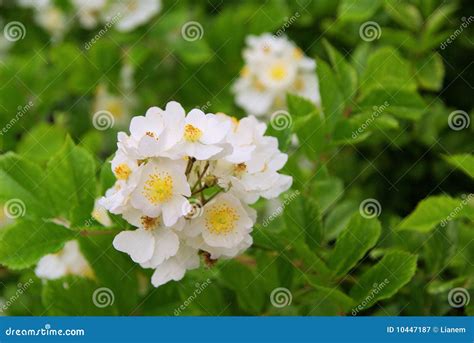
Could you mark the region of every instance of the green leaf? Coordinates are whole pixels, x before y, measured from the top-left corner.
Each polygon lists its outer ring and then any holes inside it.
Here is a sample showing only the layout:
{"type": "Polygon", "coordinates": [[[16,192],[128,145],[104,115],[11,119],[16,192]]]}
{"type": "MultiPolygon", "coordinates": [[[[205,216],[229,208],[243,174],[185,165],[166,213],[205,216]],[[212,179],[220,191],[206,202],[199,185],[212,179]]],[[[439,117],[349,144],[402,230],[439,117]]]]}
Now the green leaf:
{"type": "Polygon", "coordinates": [[[236,292],[237,296],[237,300],[242,309],[251,313],[259,313],[264,304],[264,288],[260,280],[256,278],[252,270],[243,264],[236,261],[230,260],[224,264],[220,270],[220,281],[226,286],[236,292]]]}
{"type": "Polygon", "coordinates": [[[73,225],[83,226],[86,221],[91,218],[91,213],[93,209],[96,194],[95,167],[95,163],[93,158],[85,149],[75,146],[71,139],[67,138],[66,142],[61,151],[48,162],[48,173],[46,177],[47,182],[47,186],[50,191],[52,200],[58,214],[59,215],[70,220],[73,225]]]}
{"type": "Polygon", "coordinates": [[[374,247],[379,238],[381,232],[381,228],[380,224],[376,218],[370,219],[363,218],[359,213],[353,215],[345,230],[340,234],[337,240],[335,248],[329,257],[327,263],[329,267],[333,272],[335,276],[339,276],[344,275],[352,269],[357,263],[372,247],[374,247]]]}
{"type": "Polygon", "coordinates": [[[390,1],[386,1],[385,6],[387,12],[392,18],[396,22],[403,27],[416,32],[421,29],[422,23],[423,25],[423,20],[420,12],[414,5],[393,0],[388,0],[390,1]]]}
{"type": "Polygon", "coordinates": [[[347,21],[355,21],[360,22],[367,19],[371,18],[382,4],[383,2],[380,0],[342,0],[339,6],[338,11],[338,16],[340,20],[347,21]]]}
{"type": "Polygon", "coordinates": [[[346,200],[336,205],[328,214],[325,221],[324,225],[325,239],[329,241],[335,239],[347,226],[354,213],[358,211],[359,203],[355,201],[351,200],[346,200]]]}
{"type": "Polygon", "coordinates": [[[75,233],[61,226],[52,223],[37,221],[19,221],[0,231],[0,263],[12,269],[23,269],[33,266],[44,255],[57,252],[63,247],[65,242],[74,238],[75,233]]]}
{"type": "Polygon", "coordinates": [[[57,125],[53,125],[45,123],[42,123],[36,126],[25,135],[20,142],[17,149],[19,155],[23,156],[25,159],[39,163],[45,162],[62,148],[66,134],[65,129],[57,125]]]}
{"type": "Polygon", "coordinates": [[[439,195],[426,198],[420,202],[412,213],[401,222],[397,229],[400,230],[409,230],[423,232],[431,231],[435,226],[441,223],[442,227],[450,221],[460,217],[468,217],[472,219],[474,218],[474,208],[470,202],[470,198],[463,199],[459,199],[444,195],[439,195]]]}
{"type": "Polygon", "coordinates": [[[415,273],[417,262],[417,256],[401,251],[391,251],[384,256],[381,261],[364,273],[350,291],[350,295],[359,305],[354,309],[359,311],[364,310],[372,306],[378,301],[392,297],[396,293],[411,280],[415,273]]]}
{"type": "Polygon", "coordinates": [[[321,60],[317,60],[317,73],[320,85],[320,91],[322,107],[328,133],[334,127],[335,123],[339,121],[342,117],[344,106],[344,98],[342,92],[339,87],[337,80],[336,80],[334,71],[330,68],[328,64],[321,60]]]}
{"type": "Polygon", "coordinates": [[[333,68],[336,72],[336,74],[340,88],[344,98],[344,102],[346,106],[351,103],[351,99],[355,97],[356,93],[357,83],[357,73],[355,69],[345,60],[344,56],[340,53],[327,41],[323,39],[323,42],[333,68]]]}
{"type": "Polygon", "coordinates": [[[82,253],[83,253],[94,271],[100,286],[107,287],[115,294],[117,307],[122,315],[130,315],[136,308],[138,300],[138,284],[135,269],[137,266],[128,256],[114,249],[112,243],[114,235],[104,236],[106,235],[96,236],[93,235],[88,237],[83,237],[79,240],[82,253]]]}
{"type": "Polygon", "coordinates": [[[47,310],[47,314],[51,316],[98,316],[117,315],[117,310],[115,305],[116,297],[110,290],[102,289],[95,282],[88,279],[73,276],[69,276],[61,279],[47,281],[43,288],[42,297],[43,304],[47,310]],[[104,305],[111,304],[108,306],[104,305]]]}
{"type": "Polygon", "coordinates": [[[287,101],[289,112],[294,121],[293,130],[298,136],[300,145],[309,157],[323,150],[325,146],[326,129],[324,119],[320,112],[312,102],[302,97],[292,94],[287,94],[287,101]]]}
{"type": "Polygon", "coordinates": [[[441,56],[437,53],[433,53],[415,62],[416,74],[417,81],[421,88],[428,90],[435,91],[439,91],[442,87],[444,77],[445,73],[444,65],[441,56]]]}
{"type": "Polygon", "coordinates": [[[26,217],[37,218],[48,218],[52,216],[51,202],[44,184],[44,171],[37,165],[11,152],[4,155],[0,156],[0,201],[5,203],[9,201],[18,204],[21,211],[26,217]]]}
{"type": "Polygon", "coordinates": [[[358,104],[358,112],[374,111],[374,106],[378,107],[385,106],[384,112],[392,114],[399,118],[411,120],[419,120],[426,111],[426,105],[421,96],[417,92],[390,87],[385,87],[382,89],[376,89],[365,95],[358,104]]]}
{"type": "Polygon", "coordinates": [[[455,155],[449,156],[444,156],[444,158],[448,163],[464,172],[472,178],[474,178],[474,155],[470,154],[459,154],[455,155]]]}
{"type": "MultiPolygon", "coordinates": [[[[400,55],[398,51],[391,47],[385,47],[379,49],[368,58],[367,66],[361,79],[361,91],[364,96],[368,95],[375,89],[380,89],[393,88],[399,90],[416,91],[416,84],[412,74],[410,64],[400,55]]],[[[384,102],[377,104],[379,105],[384,102]]]]}
{"type": "Polygon", "coordinates": [[[312,285],[315,290],[310,292],[302,299],[302,303],[308,306],[308,311],[307,315],[316,316],[330,316],[343,315],[349,311],[354,305],[354,300],[337,288],[329,288],[316,285],[312,285]]]}
{"type": "Polygon", "coordinates": [[[342,181],[338,178],[332,177],[325,180],[317,180],[312,183],[312,191],[317,201],[320,210],[323,215],[328,211],[330,207],[334,206],[344,193],[344,189],[342,181]]]}

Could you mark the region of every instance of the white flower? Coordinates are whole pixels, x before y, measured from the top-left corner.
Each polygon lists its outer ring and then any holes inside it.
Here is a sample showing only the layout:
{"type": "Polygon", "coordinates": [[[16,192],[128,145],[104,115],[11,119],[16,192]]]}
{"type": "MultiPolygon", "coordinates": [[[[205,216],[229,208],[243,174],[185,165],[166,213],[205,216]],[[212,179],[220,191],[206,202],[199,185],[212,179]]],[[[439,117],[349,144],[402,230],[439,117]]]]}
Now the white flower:
{"type": "Polygon", "coordinates": [[[77,15],[78,15],[80,23],[84,28],[89,29],[96,27],[100,19],[100,14],[104,9],[107,3],[107,0],[73,0],[73,5],[75,6],[77,15]]]}
{"type": "Polygon", "coordinates": [[[220,120],[213,114],[205,114],[200,110],[193,108],[184,119],[184,128],[181,141],[174,147],[174,155],[177,156],[183,157],[187,156],[196,158],[198,160],[204,160],[209,159],[224,150],[224,148],[221,144],[229,131],[231,126],[230,122],[220,120]]]}
{"type": "Polygon", "coordinates": [[[97,87],[95,98],[92,107],[92,113],[96,113],[100,111],[105,111],[109,113],[113,116],[114,122],[119,127],[121,127],[129,122],[130,118],[130,110],[133,103],[133,97],[123,97],[123,96],[110,93],[105,85],[102,84],[97,87]]]}
{"type": "Polygon", "coordinates": [[[244,109],[247,113],[259,116],[268,115],[277,110],[286,109],[286,93],[293,93],[307,98],[316,104],[319,104],[319,91],[318,82],[315,72],[316,64],[314,60],[305,56],[302,50],[296,46],[285,37],[275,37],[267,33],[260,36],[248,36],[247,41],[248,46],[243,53],[245,63],[240,76],[233,87],[236,103],[244,109]]]}
{"type": "Polygon", "coordinates": [[[186,271],[194,269],[199,267],[200,262],[197,249],[182,244],[176,254],[172,257],[164,261],[163,263],[156,267],[154,274],[152,276],[152,283],[156,288],[172,280],[177,281],[181,280],[184,276],[186,271]]]}
{"type": "Polygon", "coordinates": [[[225,160],[236,164],[247,161],[251,158],[252,154],[256,147],[257,140],[264,135],[267,127],[265,123],[259,122],[254,116],[250,116],[234,122],[233,128],[228,135],[227,141],[231,144],[233,149],[232,153],[225,157],[225,160]]]}
{"type": "MultiPolygon", "coordinates": [[[[180,244],[179,239],[173,228],[164,227],[160,217],[153,217],[141,216],[140,228],[130,231],[123,231],[116,236],[113,243],[114,247],[118,250],[129,254],[133,261],[139,263],[148,268],[156,266],[177,253],[180,244]]],[[[184,223],[180,222],[181,228],[184,223]]]]}
{"type": "Polygon", "coordinates": [[[187,197],[191,196],[191,190],[186,178],[185,171],[186,165],[185,161],[174,161],[164,158],[157,161],[153,160],[140,167],[142,170],[136,189],[132,191],[130,200],[133,207],[139,209],[146,215],[152,217],[163,216],[163,220],[166,226],[171,226],[175,224],[180,216],[183,216],[182,210],[188,203],[187,197]]]}
{"type": "Polygon", "coordinates": [[[206,251],[210,252],[213,258],[223,255],[232,257],[236,255],[240,249],[242,242],[246,247],[251,241],[250,233],[254,224],[255,218],[254,212],[249,208],[243,206],[239,199],[228,193],[223,193],[218,195],[203,208],[203,213],[200,217],[193,219],[189,222],[188,227],[184,229],[186,234],[192,237],[201,236],[203,245],[200,246],[206,251]]]}
{"type": "Polygon", "coordinates": [[[40,278],[47,279],[57,279],[69,275],[74,275],[92,278],[93,273],[87,261],[80,251],[78,241],[68,241],[61,251],[55,254],[50,254],[45,256],[40,259],[35,270],[35,274],[40,278]]]}
{"type": "Polygon", "coordinates": [[[61,40],[66,32],[67,26],[67,17],[65,13],[59,8],[51,4],[49,6],[36,7],[35,17],[34,17],[37,24],[44,29],[51,35],[53,40],[61,40]]]}
{"type": "Polygon", "coordinates": [[[112,2],[112,5],[107,10],[104,17],[105,21],[111,21],[115,16],[119,18],[115,25],[116,29],[119,31],[125,32],[130,31],[147,22],[161,10],[162,5],[160,0],[126,0],[122,1],[112,2]]]}

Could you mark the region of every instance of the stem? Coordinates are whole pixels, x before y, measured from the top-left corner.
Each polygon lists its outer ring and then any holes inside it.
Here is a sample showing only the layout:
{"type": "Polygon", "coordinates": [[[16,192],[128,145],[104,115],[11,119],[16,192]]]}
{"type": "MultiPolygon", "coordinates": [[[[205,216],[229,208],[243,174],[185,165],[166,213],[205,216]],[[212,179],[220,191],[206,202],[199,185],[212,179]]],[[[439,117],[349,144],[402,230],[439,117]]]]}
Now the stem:
{"type": "Polygon", "coordinates": [[[192,157],[189,157],[187,165],[185,174],[187,175],[185,176],[189,176],[190,171],[191,172],[193,165],[195,161],[196,160],[192,157]]]}
{"type": "Polygon", "coordinates": [[[201,192],[201,198],[202,206],[203,206],[209,202],[223,190],[220,190],[218,191],[211,196],[210,196],[206,201],[203,197],[201,192]]]}
{"type": "Polygon", "coordinates": [[[203,186],[200,188],[192,192],[191,196],[199,193],[208,188],[208,186],[204,185],[206,186],[203,186]]]}

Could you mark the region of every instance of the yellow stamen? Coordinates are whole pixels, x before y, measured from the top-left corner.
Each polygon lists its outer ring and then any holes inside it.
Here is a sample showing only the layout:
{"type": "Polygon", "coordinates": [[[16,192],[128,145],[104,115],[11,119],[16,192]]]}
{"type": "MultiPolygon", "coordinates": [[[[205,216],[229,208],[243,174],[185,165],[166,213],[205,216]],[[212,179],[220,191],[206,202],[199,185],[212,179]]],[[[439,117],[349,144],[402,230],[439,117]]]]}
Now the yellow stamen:
{"type": "Polygon", "coordinates": [[[287,74],[287,70],[284,64],[279,63],[275,65],[270,69],[270,75],[272,79],[276,81],[280,81],[284,79],[285,78],[287,74]]]}
{"type": "Polygon", "coordinates": [[[171,176],[167,173],[158,173],[154,174],[151,174],[148,179],[145,183],[143,194],[147,198],[149,202],[155,205],[166,202],[172,197],[173,193],[173,180],[171,176]]]}
{"type": "Polygon", "coordinates": [[[227,234],[233,231],[238,220],[239,216],[234,208],[225,203],[221,204],[216,204],[206,211],[205,222],[206,227],[211,233],[219,235],[223,234],[227,234]]]}
{"type": "Polygon", "coordinates": [[[293,55],[295,59],[299,60],[304,57],[303,51],[299,48],[295,48],[293,51],[293,55]]]}
{"type": "Polygon", "coordinates": [[[189,124],[187,124],[186,126],[185,124],[184,135],[184,139],[190,142],[194,142],[198,141],[201,137],[202,135],[202,131],[194,126],[189,124]]]}
{"type": "Polygon", "coordinates": [[[120,164],[114,169],[114,173],[117,179],[122,180],[127,180],[132,172],[130,168],[127,164],[123,163],[121,164],[120,164]]]}
{"type": "Polygon", "coordinates": [[[299,91],[303,90],[305,85],[304,81],[301,79],[299,78],[295,80],[294,85],[293,85],[296,90],[299,91]]]}

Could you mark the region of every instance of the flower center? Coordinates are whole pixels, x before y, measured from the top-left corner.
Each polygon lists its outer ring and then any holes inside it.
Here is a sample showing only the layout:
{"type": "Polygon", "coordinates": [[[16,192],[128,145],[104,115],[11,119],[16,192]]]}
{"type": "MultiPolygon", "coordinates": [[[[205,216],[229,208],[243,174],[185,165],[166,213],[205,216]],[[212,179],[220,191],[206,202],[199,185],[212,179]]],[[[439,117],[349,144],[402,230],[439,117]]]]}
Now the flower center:
{"type": "Polygon", "coordinates": [[[159,173],[155,174],[151,174],[146,182],[145,182],[143,195],[147,198],[149,202],[155,205],[161,203],[168,201],[173,195],[173,180],[171,176],[167,173],[159,173]]]}
{"type": "Polygon", "coordinates": [[[241,163],[234,165],[234,173],[236,176],[240,176],[246,171],[247,167],[245,163],[241,163]]]}
{"type": "Polygon", "coordinates": [[[222,234],[226,234],[232,232],[239,217],[235,209],[227,204],[218,204],[211,207],[206,213],[205,224],[207,228],[211,233],[219,235],[222,234]]]}
{"type": "Polygon", "coordinates": [[[301,79],[296,79],[294,83],[294,88],[298,91],[302,91],[304,88],[305,84],[303,80],[301,79]]]}
{"type": "Polygon", "coordinates": [[[156,228],[158,226],[159,222],[159,217],[153,218],[154,217],[143,216],[139,219],[141,219],[141,223],[144,229],[148,230],[152,230],[156,228]]]}
{"type": "Polygon", "coordinates": [[[275,81],[279,81],[283,80],[286,76],[287,74],[287,70],[285,66],[282,64],[281,63],[274,65],[270,70],[270,74],[271,78],[275,81]]]}
{"type": "Polygon", "coordinates": [[[293,55],[295,59],[300,60],[303,56],[303,51],[299,48],[295,48],[293,51],[293,55]]]}
{"type": "Polygon", "coordinates": [[[190,142],[194,142],[198,141],[201,137],[202,135],[202,131],[194,126],[189,124],[186,124],[184,130],[184,139],[190,142]]]}
{"type": "Polygon", "coordinates": [[[118,100],[110,100],[112,101],[108,104],[107,109],[110,113],[112,113],[115,118],[122,118],[124,114],[122,101],[118,100]]]}
{"type": "Polygon", "coordinates": [[[121,164],[119,164],[114,170],[115,175],[117,179],[122,180],[127,180],[132,172],[130,168],[127,164],[123,163],[121,164]]]}

